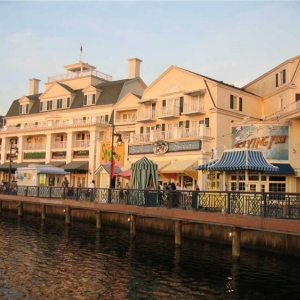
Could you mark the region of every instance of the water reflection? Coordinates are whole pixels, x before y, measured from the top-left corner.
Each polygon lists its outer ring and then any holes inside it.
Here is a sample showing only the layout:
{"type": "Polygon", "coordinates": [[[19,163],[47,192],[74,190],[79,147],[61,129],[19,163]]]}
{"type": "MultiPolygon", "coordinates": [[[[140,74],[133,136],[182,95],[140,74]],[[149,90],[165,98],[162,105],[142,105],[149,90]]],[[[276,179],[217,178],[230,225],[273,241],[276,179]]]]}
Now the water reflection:
{"type": "Polygon", "coordinates": [[[0,298],[5,299],[250,299],[293,299],[300,292],[299,277],[300,259],[242,249],[241,262],[232,262],[231,257],[231,247],[199,241],[185,241],[181,248],[174,247],[174,236],[160,236],[137,231],[137,239],[130,239],[129,230],[106,226],[100,231],[95,228],[94,224],[85,224],[77,221],[68,226],[61,220],[47,220],[41,223],[40,218],[26,216],[22,219],[5,212],[0,217],[0,259],[0,298]]]}

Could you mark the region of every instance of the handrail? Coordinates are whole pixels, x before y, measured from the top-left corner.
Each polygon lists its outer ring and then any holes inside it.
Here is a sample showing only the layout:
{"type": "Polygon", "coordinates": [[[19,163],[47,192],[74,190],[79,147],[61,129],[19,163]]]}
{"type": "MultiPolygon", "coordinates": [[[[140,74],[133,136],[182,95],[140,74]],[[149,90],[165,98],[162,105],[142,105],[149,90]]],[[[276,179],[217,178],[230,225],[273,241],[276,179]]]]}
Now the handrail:
{"type": "Polygon", "coordinates": [[[68,187],[70,188],[47,186],[9,186],[8,184],[0,186],[0,194],[13,195],[27,197],[33,197],[63,199],[101,203],[133,205],[135,206],[158,207],[170,209],[177,209],[240,215],[254,216],[264,218],[289,219],[300,220],[300,193],[260,192],[224,191],[201,191],[179,190],[156,190],[144,189],[146,190],[133,189],[83,188],[68,187]]]}

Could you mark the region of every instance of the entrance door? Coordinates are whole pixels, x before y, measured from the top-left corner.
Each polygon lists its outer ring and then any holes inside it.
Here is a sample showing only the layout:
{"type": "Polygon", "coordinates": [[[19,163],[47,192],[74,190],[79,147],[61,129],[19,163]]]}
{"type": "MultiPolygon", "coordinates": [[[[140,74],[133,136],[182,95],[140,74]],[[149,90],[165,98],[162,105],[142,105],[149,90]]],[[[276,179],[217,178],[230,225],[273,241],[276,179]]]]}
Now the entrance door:
{"type": "Polygon", "coordinates": [[[48,185],[50,186],[54,186],[55,184],[55,177],[53,176],[49,176],[48,185]]]}

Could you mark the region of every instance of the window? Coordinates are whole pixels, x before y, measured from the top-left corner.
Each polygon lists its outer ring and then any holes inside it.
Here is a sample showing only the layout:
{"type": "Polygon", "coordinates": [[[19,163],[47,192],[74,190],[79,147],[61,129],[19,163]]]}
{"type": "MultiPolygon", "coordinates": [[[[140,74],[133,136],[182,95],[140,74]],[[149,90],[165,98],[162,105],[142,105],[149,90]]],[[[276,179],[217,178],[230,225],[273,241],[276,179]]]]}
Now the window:
{"type": "Polygon", "coordinates": [[[234,95],[230,95],[230,109],[232,109],[242,111],[242,98],[234,95]]]}
{"type": "Polygon", "coordinates": [[[20,105],[20,114],[28,114],[29,112],[29,104],[22,104],[24,105],[20,105]]]}
{"type": "Polygon", "coordinates": [[[89,95],[85,95],[84,98],[84,105],[95,105],[96,102],[95,97],[97,95],[93,94],[87,94],[89,95]]]}
{"type": "Polygon", "coordinates": [[[276,87],[280,86],[281,85],[286,83],[286,70],[284,70],[286,69],[282,70],[276,74],[276,79],[275,77],[276,83],[276,87]]]}
{"type": "Polygon", "coordinates": [[[295,97],[296,105],[296,109],[299,109],[300,107],[300,94],[296,94],[295,97]]]}
{"type": "Polygon", "coordinates": [[[53,109],[55,109],[55,105],[56,103],[56,109],[61,109],[70,107],[70,98],[61,98],[63,99],[58,99],[55,101],[54,100],[54,104],[55,102],[54,107],[53,109]]]}
{"type": "Polygon", "coordinates": [[[47,111],[52,110],[52,102],[54,101],[50,100],[47,100],[49,101],[44,101],[40,103],[40,111],[47,111]]]}

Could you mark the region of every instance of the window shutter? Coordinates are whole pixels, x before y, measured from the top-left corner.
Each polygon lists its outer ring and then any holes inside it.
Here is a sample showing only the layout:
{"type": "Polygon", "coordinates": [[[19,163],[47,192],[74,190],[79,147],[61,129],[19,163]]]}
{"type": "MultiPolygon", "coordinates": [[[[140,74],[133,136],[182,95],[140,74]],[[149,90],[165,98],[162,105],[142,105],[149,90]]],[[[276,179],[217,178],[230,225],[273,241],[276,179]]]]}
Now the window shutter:
{"type": "Polygon", "coordinates": [[[43,102],[40,102],[40,111],[44,110],[43,109],[43,102]]]}
{"type": "Polygon", "coordinates": [[[296,94],[295,97],[295,101],[297,101],[295,102],[300,101],[300,94],[296,94]]]}
{"type": "Polygon", "coordinates": [[[183,121],[179,121],[179,128],[183,126],[183,121]]]}
{"type": "Polygon", "coordinates": [[[205,118],[205,121],[206,127],[209,127],[209,118],[205,118]]]}
{"type": "Polygon", "coordinates": [[[230,109],[233,109],[234,105],[234,102],[233,95],[230,95],[230,109]]]}
{"type": "Polygon", "coordinates": [[[87,95],[85,95],[84,98],[84,105],[87,105],[87,95]]]}
{"type": "Polygon", "coordinates": [[[239,111],[242,111],[242,99],[243,98],[239,97],[239,111]]]}
{"type": "Polygon", "coordinates": [[[105,122],[108,122],[109,118],[109,116],[107,115],[105,115],[105,122]]]}
{"type": "Polygon", "coordinates": [[[162,131],[165,131],[165,124],[162,124],[162,131]]]}
{"type": "Polygon", "coordinates": [[[282,84],[283,82],[283,84],[286,83],[286,72],[285,68],[282,72],[283,80],[282,84]]]}
{"type": "Polygon", "coordinates": [[[95,104],[95,94],[93,94],[92,97],[92,104],[95,104]]]}
{"type": "Polygon", "coordinates": [[[160,127],[160,124],[156,124],[156,129],[157,131],[160,127]]]}
{"type": "Polygon", "coordinates": [[[276,87],[278,87],[278,72],[276,75],[276,87]]]}
{"type": "Polygon", "coordinates": [[[70,98],[67,98],[67,107],[70,107],[70,98]]]}
{"type": "Polygon", "coordinates": [[[29,104],[26,104],[26,113],[30,112],[29,111],[29,104]]]}
{"type": "Polygon", "coordinates": [[[180,97],[180,108],[179,113],[181,114],[183,111],[183,109],[184,97],[180,97]]]}
{"type": "Polygon", "coordinates": [[[189,128],[190,122],[191,121],[187,120],[186,123],[185,127],[188,128],[189,128]]]}
{"type": "Polygon", "coordinates": [[[166,100],[162,100],[162,107],[166,107],[166,100]]]}
{"type": "Polygon", "coordinates": [[[144,127],[140,127],[140,133],[142,134],[144,131],[144,127]]]}
{"type": "Polygon", "coordinates": [[[19,114],[22,114],[22,105],[20,105],[19,108],[19,114]]]}

